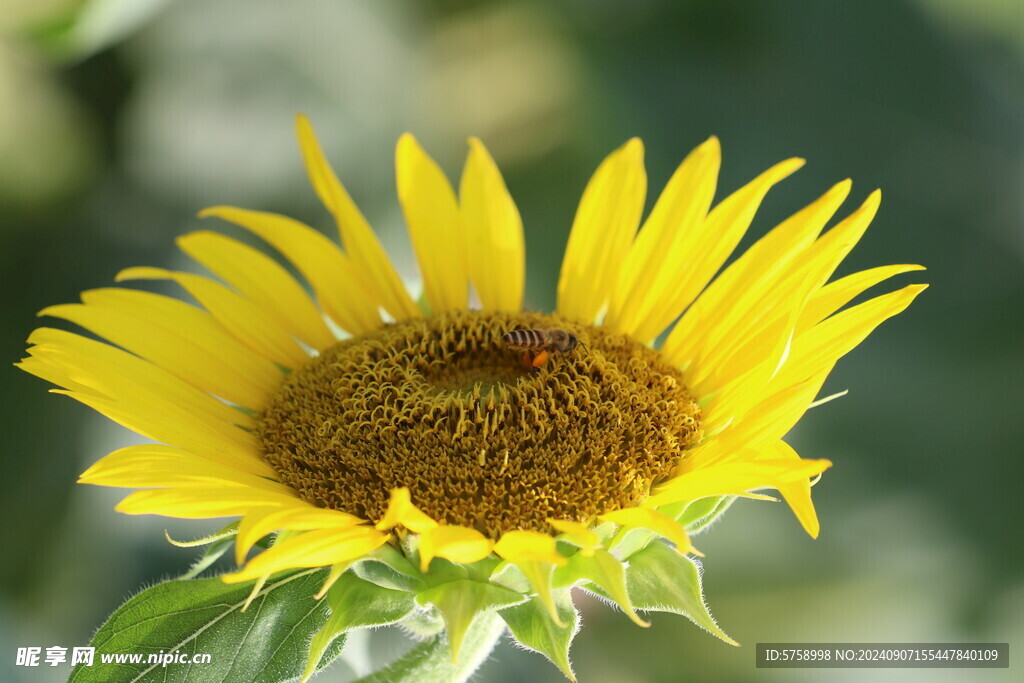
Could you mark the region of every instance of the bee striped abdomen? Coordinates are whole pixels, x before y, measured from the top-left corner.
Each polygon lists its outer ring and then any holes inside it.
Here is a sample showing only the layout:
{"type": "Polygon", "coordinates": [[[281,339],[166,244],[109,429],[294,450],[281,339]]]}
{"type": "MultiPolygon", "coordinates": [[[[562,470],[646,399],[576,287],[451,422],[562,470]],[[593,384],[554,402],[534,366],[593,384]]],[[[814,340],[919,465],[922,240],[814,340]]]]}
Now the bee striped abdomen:
{"type": "Polygon", "coordinates": [[[550,342],[539,330],[523,329],[517,329],[503,335],[503,341],[511,347],[525,349],[532,349],[544,347],[550,342]]]}

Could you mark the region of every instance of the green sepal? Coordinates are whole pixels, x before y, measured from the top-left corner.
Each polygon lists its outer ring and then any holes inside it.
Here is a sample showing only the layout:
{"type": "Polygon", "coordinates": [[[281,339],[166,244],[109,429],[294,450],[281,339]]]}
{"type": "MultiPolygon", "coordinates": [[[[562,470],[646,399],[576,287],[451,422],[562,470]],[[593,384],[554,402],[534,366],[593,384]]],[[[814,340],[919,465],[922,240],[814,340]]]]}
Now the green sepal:
{"type": "Polygon", "coordinates": [[[232,547],[234,540],[234,534],[230,534],[226,536],[213,541],[193,563],[188,571],[179,577],[179,579],[186,580],[194,578],[211,566],[232,547]]]}
{"type": "Polygon", "coordinates": [[[699,570],[695,563],[688,558],[680,555],[663,542],[653,542],[632,557],[626,570],[626,581],[628,592],[636,608],[647,611],[671,612],[685,616],[697,625],[731,645],[739,645],[718,627],[704,601],[699,570]]]}
{"type": "Polygon", "coordinates": [[[323,628],[312,639],[302,681],[306,681],[314,673],[322,655],[335,639],[352,630],[364,627],[377,627],[389,625],[400,621],[416,608],[413,595],[407,592],[385,588],[360,578],[350,570],[339,577],[329,590],[326,597],[331,613],[323,628]]]}
{"type": "Polygon", "coordinates": [[[415,600],[421,605],[434,605],[441,613],[444,619],[453,661],[457,662],[459,650],[466,633],[477,614],[518,604],[525,601],[526,597],[514,591],[489,583],[482,583],[466,579],[461,579],[428,588],[417,595],[415,600]]]}
{"type": "Polygon", "coordinates": [[[659,536],[652,531],[642,528],[633,528],[629,529],[622,527],[606,546],[614,555],[622,561],[628,560],[632,555],[641,550],[659,536]]]}
{"type": "Polygon", "coordinates": [[[602,522],[592,529],[597,535],[602,544],[606,544],[615,534],[618,530],[618,526],[612,522],[602,522]]]}
{"type": "Polygon", "coordinates": [[[377,627],[389,625],[399,622],[417,607],[412,593],[384,588],[361,579],[352,572],[345,572],[329,590],[327,597],[332,614],[332,620],[343,626],[345,631],[366,627],[377,627]]]}
{"type": "Polygon", "coordinates": [[[544,655],[564,673],[570,680],[575,681],[568,654],[572,641],[579,629],[580,617],[572,601],[570,588],[552,591],[552,598],[563,626],[552,619],[544,602],[534,595],[527,602],[501,610],[498,613],[508,626],[514,638],[524,647],[544,655]]]}
{"type": "Polygon", "coordinates": [[[528,562],[515,562],[516,566],[528,580],[534,593],[547,608],[550,616],[558,626],[564,626],[552,597],[552,590],[555,566],[544,562],[528,562]]]}
{"type": "MultiPolygon", "coordinates": [[[[692,535],[706,528],[725,512],[737,496],[712,496],[705,498],[658,507],[659,511],[674,519],[692,535]]],[[[622,528],[604,543],[614,555],[622,560],[627,560],[660,536],[654,532],[641,528],[626,529],[622,528]]]]}
{"type": "Polygon", "coordinates": [[[364,678],[359,679],[356,683],[424,683],[429,682],[462,683],[472,676],[490,653],[505,629],[504,623],[495,613],[487,612],[480,615],[473,623],[465,637],[460,661],[455,664],[446,639],[438,636],[418,645],[401,657],[384,668],[364,678]]]}
{"type": "Polygon", "coordinates": [[[165,529],[164,533],[166,540],[177,547],[184,548],[190,548],[204,545],[208,546],[198,558],[194,561],[189,570],[179,577],[179,579],[193,579],[211,566],[230,549],[238,530],[239,523],[235,521],[210,535],[191,541],[184,542],[173,539],[165,529]]]}
{"type": "Polygon", "coordinates": [[[414,564],[407,559],[404,555],[389,544],[384,544],[370,553],[354,565],[354,571],[361,578],[384,588],[414,592],[419,592],[426,587],[423,577],[414,564]]]}
{"type": "Polygon", "coordinates": [[[490,581],[495,571],[505,561],[493,555],[471,564],[466,565],[462,565],[467,572],[468,578],[482,582],[490,581]]]}
{"type": "Polygon", "coordinates": [[[672,516],[691,534],[697,533],[708,527],[722,515],[738,497],[729,495],[725,496],[714,496],[690,502],[676,517],[667,509],[663,511],[672,516]]]}
{"type": "MultiPolygon", "coordinates": [[[[99,662],[101,653],[123,653],[210,654],[210,662],[200,666],[165,668],[158,663],[111,663],[100,666],[79,665],[72,669],[69,680],[79,682],[123,680],[144,681],[165,680],[173,669],[175,681],[246,680],[284,680],[298,678],[302,673],[310,639],[328,620],[328,604],[312,598],[327,574],[326,569],[281,572],[268,579],[248,611],[241,611],[255,583],[226,584],[219,578],[168,581],[141,591],[116,610],[98,630],[90,643],[96,650],[95,662],[99,662]]],[[[319,663],[324,667],[341,653],[343,642],[339,638],[323,654],[319,663]]]]}
{"type": "Polygon", "coordinates": [[[525,595],[531,593],[531,586],[529,581],[523,572],[513,563],[506,561],[502,561],[492,572],[490,576],[491,582],[525,595]]]}
{"type": "MultiPolygon", "coordinates": [[[[429,571],[423,575],[423,580],[427,587],[431,587],[467,579],[470,578],[467,568],[463,565],[455,563],[443,558],[434,558],[431,563],[429,571]]],[[[482,582],[486,583],[486,579],[482,582]]]]}
{"type": "Polygon", "coordinates": [[[639,617],[634,608],[627,590],[625,570],[621,561],[607,551],[598,549],[589,557],[579,553],[572,557],[566,566],[556,569],[554,576],[554,584],[556,588],[570,587],[582,582],[589,582],[601,588],[604,594],[620,607],[633,622],[642,627],[648,627],[650,624],[639,617]]]}
{"type": "Polygon", "coordinates": [[[229,539],[237,535],[239,523],[236,521],[227,525],[220,530],[209,535],[192,541],[178,541],[170,537],[169,532],[165,529],[164,534],[167,541],[173,545],[180,548],[185,548],[194,547],[211,544],[218,540],[229,539]]]}
{"type": "Polygon", "coordinates": [[[435,636],[445,630],[444,618],[436,608],[432,606],[426,608],[419,608],[407,616],[401,623],[401,627],[420,640],[435,636]]]}

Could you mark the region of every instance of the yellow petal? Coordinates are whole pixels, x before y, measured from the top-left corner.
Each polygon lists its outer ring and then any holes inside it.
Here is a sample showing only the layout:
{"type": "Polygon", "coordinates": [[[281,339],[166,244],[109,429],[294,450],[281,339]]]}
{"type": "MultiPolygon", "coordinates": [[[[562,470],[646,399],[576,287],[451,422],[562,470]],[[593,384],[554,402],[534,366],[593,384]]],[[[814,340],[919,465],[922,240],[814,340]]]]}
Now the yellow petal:
{"type": "Polygon", "coordinates": [[[424,291],[428,303],[434,313],[466,308],[468,300],[468,274],[465,249],[465,240],[461,229],[458,204],[450,183],[436,163],[426,154],[412,135],[405,133],[399,140],[396,151],[396,170],[398,194],[423,279],[424,291]]]}
{"type": "Polygon", "coordinates": [[[252,587],[247,598],[244,602],[239,611],[243,613],[247,611],[252,602],[259,596],[265,585],[269,575],[265,575],[257,578],[252,587]]]}
{"type": "Polygon", "coordinates": [[[652,496],[644,503],[645,507],[655,507],[712,496],[738,494],[761,488],[772,488],[808,479],[820,473],[832,465],[828,460],[803,460],[795,461],[787,460],[771,460],[727,462],[683,473],[669,480],[655,489],[652,496]]]}
{"type": "MultiPolygon", "coordinates": [[[[811,487],[809,479],[801,479],[792,483],[778,485],[777,489],[786,501],[805,530],[813,538],[817,538],[820,531],[820,524],[811,497],[811,487]]],[[[799,456],[793,448],[779,439],[765,447],[760,456],[766,459],[801,460],[799,456]]]]}
{"type": "Polygon", "coordinates": [[[277,473],[260,458],[253,432],[232,425],[231,420],[250,429],[253,425],[251,418],[187,385],[154,365],[114,347],[64,331],[40,327],[30,337],[32,357],[20,364],[26,371],[69,387],[71,391],[60,391],[106,415],[117,423],[155,440],[178,446],[192,453],[249,473],[273,478],[277,473]]]}
{"type": "Polygon", "coordinates": [[[649,315],[643,320],[636,333],[638,339],[647,340],[654,339],[695,299],[726,260],[745,233],[762,201],[771,187],[803,166],[804,159],[793,158],[777,164],[719,203],[708,215],[706,220],[695,226],[685,244],[680,250],[686,256],[675,274],[675,281],[665,287],[665,296],[656,301],[649,315]]]}
{"type": "Polygon", "coordinates": [[[154,404],[124,405],[96,395],[58,390],[51,390],[55,393],[65,394],[92,408],[117,423],[153,440],[177,446],[184,450],[250,473],[267,477],[277,477],[276,472],[259,457],[259,453],[253,434],[243,433],[244,443],[225,439],[223,435],[199,423],[190,422],[190,416],[179,409],[154,404]]]}
{"type": "Polygon", "coordinates": [[[277,506],[293,506],[298,499],[293,495],[277,494],[245,486],[223,485],[197,485],[167,489],[151,489],[136,491],[125,498],[114,509],[126,514],[151,514],[189,519],[203,519],[243,515],[254,507],[277,506]]]}
{"type": "Polygon", "coordinates": [[[548,523],[554,528],[561,533],[557,539],[564,540],[580,548],[584,555],[592,555],[594,550],[602,547],[600,537],[586,524],[572,520],[566,520],[548,519],[548,523]]]}
{"type": "Polygon", "coordinates": [[[452,525],[439,525],[427,529],[419,534],[419,549],[422,572],[427,572],[431,561],[434,557],[441,557],[457,563],[469,564],[483,559],[489,555],[494,543],[475,529],[452,525]]]}
{"type": "Polygon", "coordinates": [[[308,174],[315,191],[324,205],[334,216],[344,246],[350,256],[353,268],[381,305],[397,320],[420,316],[421,314],[372,229],[339,180],[326,159],[307,118],[300,114],[296,119],[297,134],[308,174]]]}
{"type": "Polygon", "coordinates": [[[762,381],[767,382],[776,372],[789,352],[790,342],[807,302],[832,274],[839,262],[852,247],[853,243],[847,243],[813,256],[791,277],[786,278],[758,300],[754,296],[747,300],[721,323],[730,327],[717,346],[709,346],[687,371],[688,387],[698,396],[710,395],[762,363],[767,363],[762,381]]]}
{"type": "MultiPolygon", "coordinates": [[[[225,427],[233,423],[251,430],[257,424],[251,417],[188,384],[160,367],[113,346],[66,331],[49,328],[38,328],[29,336],[29,353],[47,364],[61,368],[65,375],[74,384],[60,384],[66,388],[127,402],[157,399],[162,398],[185,409],[197,418],[223,422],[225,427]]],[[[239,436],[236,430],[227,430],[234,436],[239,436]]]]}
{"type": "Polygon", "coordinates": [[[207,278],[189,273],[168,271],[160,268],[136,267],[123,270],[114,278],[118,282],[135,279],[167,279],[175,281],[197,300],[217,321],[241,343],[260,355],[292,370],[300,367],[310,358],[284,328],[280,327],[273,318],[269,317],[256,305],[225,287],[207,278]]]}
{"type": "Polygon", "coordinates": [[[911,285],[899,290],[870,300],[841,312],[827,319],[795,338],[789,358],[773,382],[784,384],[799,381],[830,366],[864,340],[879,324],[905,310],[928,285],[911,285]]]}
{"type": "Polygon", "coordinates": [[[546,534],[534,531],[516,530],[506,532],[494,546],[494,551],[503,558],[517,564],[532,562],[539,562],[557,566],[564,566],[568,560],[558,552],[555,539],[546,534]]]}
{"type": "Polygon", "coordinates": [[[737,419],[716,437],[723,447],[736,449],[759,444],[782,437],[797,423],[817,395],[833,366],[822,367],[816,375],[793,385],[778,384],[774,380],[760,391],[756,397],[744,400],[736,415],[737,419]]]}
{"type": "Polygon", "coordinates": [[[781,223],[759,240],[724,270],[707,288],[683,315],[667,337],[661,353],[673,365],[690,365],[699,354],[713,348],[730,329],[721,320],[733,314],[743,301],[755,297],[760,298],[771,291],[774,284],[791,272],[791,264],[808,248],[849,193],[850,185],[848,180],[836,185],[817,200],[781,223]]]}
{"type": "MultiPolygon", "coordinates": [[[[780,365],[788,355],[793,334],[782,333],[760,363],[745,373],[733,379],[709,394],[705,393],[702,402],[703,413],[702,422],[705,443],[716,443],[721,439],[720,435],[725,429],[734,427],[736,422],[742,419],[744,415],[766,395],[766,388],[780,365]]],[[[786,322],[790,325],[799,313],[799,310],[795,310],[786,322]]]]}
{"type": "Polygon", "coordinates": [[[267,534],[277,531],[303,531],[328,528],[339,529],[355,526],[365,521],[352,515],[336,510],[316,508],[304,501],[296,500],[293,505],[257,507],[247,510],[239,525],[235,543],[236,563],[241,565],[245,557],[254,544],[267,534]]]}
{"type": "Polygon", "coordinates": [[[437,522],[432,519],[412,504],[410,492],[407,487],[391,489],[389,504],[383,518],[377,523],[376,528],[380,530],[387,530],[400,525],[415,533],[422,533],[437,526],[437,522]]]}
{"type": "Polygon", "coordinates": [[[69,389],[72,393],[85,394],[93,394],[101,396],[91,388],[79,383],[73,379],[66,368],[51,364],[35,357],[27,357],[14,364],[18,368],[55,385],[69,389]]]}
{"type": "Polygon", "coordinates": [[[563,260],[558,287],[558,314],[587,323],[592,322],[606,303],[617,280],[641,219],[646,196],[647,180],[643,158],[643,143],[637,138],[633,138],[606,158],[599,167],[585,189],[576,213],[563,260]]]}
{"type": "Polygon", "coordinates": [[[781,273],[759,288],[752,288],[743,293],[718,323],[719,327],[709,332],[704,350],[695,359],[687,377],[688,385],[700,396],[709,394],[755,365],[765,356],[764,350],[772,348],[779,334],[789,335],[796,328],[797,318],[813,292],[825,283],[859,239],[877,211],[881,195],[876,191],[855,211],[807,249],[789,272],[781,273]]]}
{"type": "Polygon", "coordinates": [[[321,305],[332,319],[344,330],[354,335],[362,334],[379,328],[382,324],[375,301],[368,297],[349,260],[331,240],[321,233],[293,219],[276,214],[223,206],[207,208],[199,213],[200,217],[213,216],[246,228],[270,244],[292,262],[313,288],[321,305]]]}
{"type": "Polygon", "coordinates": [[[681,164],[662,193],[628,253],[622,271],[613,291],[605,325],[617,332],[633,335],[661,299],[669,295],[681,269],[693,255],[688,249],[700,224],[704,221],[714,195],[722,152],[717,138],[712,137],[693,151],[681,164]]]}
{"type": "Polygon", "coordinates": [[[184,252],[213,272],[272,317],[293,335],[312,348],[321,351],[337,342],[328,328],[319,311],[299,284],[285,269],[268,256],[241,242],[212,231],[197,231],[178,238],[176,243],[184,252]]]}
{"type": "Polygon", "coordinates": [[[484,309],[516,312],[521,311],[525,280],[525,248],[521,218],[497,166],[482,143],[477,138],[469,138],[470,149],[461,180],[459,194],[463,235],[466,239],[468,271],[484,309]]]}
{"type": "Polygon", "coordinates": [[[82,292],[83,303],[53,306],[39,313],[69,320],[171,372],[195,387],[250,409],[259,410],[284,378],[281,372],[271,361],[258,356],[235,340],[208,314],[193,306],[172,298],[141,291],[109,288],[82,292]]]}
{"type": "Polygon", "coordinates": [[[325,529],[307,532],[279,543],[250,560],[244,568],[235,573],[223,575],[222,579],[227,583],[236,583],[246,581],[287,569],[327,566],[362,557],[387,541],[389,535],[367,527],[352,527],[339,529],[325,529]]]}
{"type": "Polygon", "coordinates": [[[292,495],[291,489],[285,485],[173,447],[160,444],[143,444],[119,449],[102,458],[87,469],[79,478],[79,483],[132,488],[164,488],[182,486],[227,484],[232,485],[242,485],[278,494],[292,495]]]}
{"type": "Polygon", "coordinates": [[[813,295],[801,317],[795,330],[798,335],[825,319],[861,293],[889,278],[903,273],[924,270],[924,266],[904,264],[878,267],[858,272],[831,283],[822,288],[813,295]]]}
{"type": "MultiPolygon", "coordinates": [[[[313,596],[315,600],[319,600],[323,598],[342,575],[354,564],[354,560],[348,560],[343,562],[331,565],[327,577],[318,592],[313,596]]],[[[307,676],[312,674],[312,672],[307,672],[307,676]]]]}
{"type": "Polygon", "coordinates": [[[676,521],[658,510],[648,507],[634,507],[617,510],[600,516],[601,521],[609,521],[627,527],[648,529],[671,541],[679,554],[697,553],[693,548],[686,530],[676,521]]]}

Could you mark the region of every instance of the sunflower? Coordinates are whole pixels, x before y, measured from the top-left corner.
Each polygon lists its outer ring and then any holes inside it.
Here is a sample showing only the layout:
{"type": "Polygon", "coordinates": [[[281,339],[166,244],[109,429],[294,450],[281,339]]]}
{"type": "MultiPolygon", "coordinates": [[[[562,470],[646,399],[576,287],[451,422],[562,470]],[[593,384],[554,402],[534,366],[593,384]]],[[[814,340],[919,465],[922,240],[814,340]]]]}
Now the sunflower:
{"type": "MultiPolygon", "coordinates": [[[[219,205],[199,214],[241,226],[274,248],[303,277],[313,295],[265,251],[206,229],[178,238],[179,247],[220,279],[150,267],[124,269],[116,280],[173,280],[201,306],[134,288],[106,288],[84,292],[80,303],[49,307],[40,314],[69,320],[109,343],[48,327],[33,331],[23,369],[59,386],[59,390],[154,442],[122,448],[101,459],[80,476],[83,483],[138,489],[116,506],[120,512],[195,519],[239,517],[232,532],[238,570],[222,577],[225,582],[262,581],[285,569],[329,567],[320,595],[353,581],[416,594],[407,621],[433,616],[444,625],[453,657],[477,615],[499,616],[523,645],[543,652],[571,678],[566,648],[578,621],[568,589],[580,585],[610,600],[641,625],[637,611],[671,604],[672,581],[696,583],[691,537],[738,497],[770,499],[756,490],[777,489],[811,537],[819,532],[810,485],[831,463],[799,456],[782,438],[814,402],[833,365],[884,320],[902,311],[926,286],[914,285],[846,306],[868,288],[920,266],[888,265],[828,281],[877,213],[879,192],[822,234],[851,189],[848,180],[837,184],[726,265],[770,188],[803,166],[802,159],[783,160],[713,206],[721,154],[716,137],[701,144],[679,166],[640,228],[647,185],[641,141],[633,138],[603,161],[583,192],[565,251],[554,313],[524,312],[525,252],[521,218],[493,159],[480,141],[473,138],[457,192],[411,134],[401,136],[396,151],[397,190],[424,285],[422,300],[414,301],[369,225],[327,162],[307,119],[298,117],[298,137],[312,187],[338,225],[341,247],[319,231],[282,215],[219,205]],[[507,333],[523,328],[542,345],[525,353],[503,341],[507,333]],[[544,632],[569,633],[564,648],[545,645],[544,632]],[[579,344],[544,347],[551,334],[579,344]]],[[[697,582],[695,600],[677,610],[728,641],[706,612],[697,582]]]]}

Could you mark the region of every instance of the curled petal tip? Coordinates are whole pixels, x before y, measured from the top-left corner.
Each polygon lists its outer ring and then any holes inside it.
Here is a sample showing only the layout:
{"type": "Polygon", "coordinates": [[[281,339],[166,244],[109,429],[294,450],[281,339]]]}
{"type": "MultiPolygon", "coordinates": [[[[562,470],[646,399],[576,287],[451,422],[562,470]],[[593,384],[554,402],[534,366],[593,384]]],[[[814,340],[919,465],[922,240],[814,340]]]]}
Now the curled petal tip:
{"type": "Polygon", "coordinates": [[[632,137],[625,143],[624,143],[620,149],[623,154],[634,156],[642,158],[644,151],[643,141],[638,137],[632,137]]]}
{"type": "Polygon", "coordinates": [[[400,135],[397,145],[399,149],[401,149],[409,146],[418,147],[420,146],[415,136],[410,132],[406,131],[400,135]]]}
{"type": "Polygon", "coordinates": [[[830,192],[837,193],[848,193],[852,188],[852,178],[847,178],[835,184],[830,190],[830,192]]]}
{"type": "Polygon", "coordinates": [[[792,173],[802,168],[806,163],[806,159],[801,157],[792,157],[780,163],[780,167],[787,173],[792,173]]]}
{"type": "Polygon", "coordinates": [[[224,207],[217,206],[213,206],[204,208],[197,212],[197,217],[201,218],[214,217],[218,216],[220,210],[224,207]]]}

